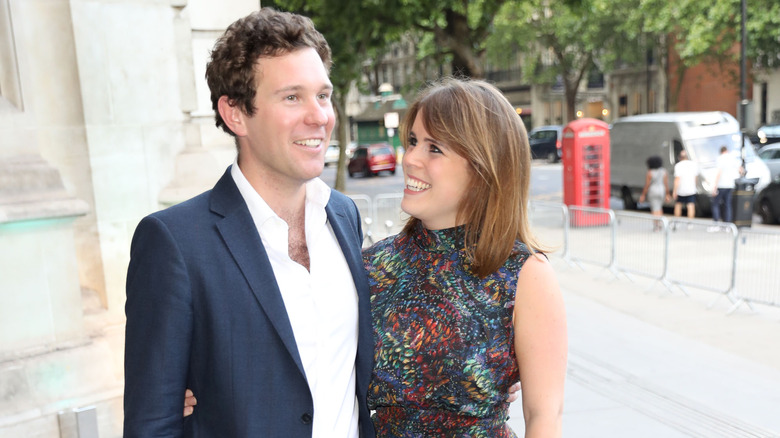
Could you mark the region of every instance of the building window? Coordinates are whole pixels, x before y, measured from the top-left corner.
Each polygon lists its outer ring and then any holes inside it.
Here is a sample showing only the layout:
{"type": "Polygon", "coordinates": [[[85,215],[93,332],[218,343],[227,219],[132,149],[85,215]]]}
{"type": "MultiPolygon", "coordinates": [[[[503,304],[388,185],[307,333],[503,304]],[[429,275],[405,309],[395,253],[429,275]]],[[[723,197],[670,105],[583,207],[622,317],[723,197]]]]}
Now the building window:
{"type": "Polygon", "coordinates": [[[587,89],[597,89],[604,88],[604,75],[598,69],[593,69],[589,71],[587,78],[587,89]]]}
{"type": "Polygon", "coordinates": [[[23,105],[14,40],[12,21],[9,2],[8,0],[0,0],[0,105],[4,102],[8,102],[19,110],[23,109],[23,105]]]}
{"type": "Polygon", "coordinates": [[[625,95],[620,95],[618,101],[618,113],[620,117],[623,117],[628,115],[628,103],[627,96],[625,95]]]}

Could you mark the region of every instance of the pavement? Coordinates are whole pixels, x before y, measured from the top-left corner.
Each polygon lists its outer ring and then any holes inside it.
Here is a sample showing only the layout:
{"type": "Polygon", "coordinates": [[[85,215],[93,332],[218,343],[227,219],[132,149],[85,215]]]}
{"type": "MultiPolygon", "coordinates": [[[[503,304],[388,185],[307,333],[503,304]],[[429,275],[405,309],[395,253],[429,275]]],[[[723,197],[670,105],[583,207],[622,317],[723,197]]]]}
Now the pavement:
{"type": "MultiPolygon", "coordinates": [[[[727,315],[732,303],[724,296],[711,292],[688,289],[689,296],[678,290],[669,290],[655,280],[638,277],[616,277],[604,268],[586,265],[574,266],[553,255],[552,259],[567,307],[569,342],[569,357],[563,421],[564,438],[610,437],[651,438],[701,437],[705,438],[780,437],[780,308],[756,305],[751,309],[744,306],[727,315]]],[[[522,405],[518,400],[510,408],[510,425],[519,436],[523,435],[522,405]]]]}

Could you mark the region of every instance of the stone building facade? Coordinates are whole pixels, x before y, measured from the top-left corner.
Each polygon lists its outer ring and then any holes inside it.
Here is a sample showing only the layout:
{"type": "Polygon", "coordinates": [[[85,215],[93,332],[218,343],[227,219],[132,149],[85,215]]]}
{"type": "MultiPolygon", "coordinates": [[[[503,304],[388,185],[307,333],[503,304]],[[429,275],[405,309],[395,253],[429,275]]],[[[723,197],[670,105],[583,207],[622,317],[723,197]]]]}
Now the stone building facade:
{"type": "Polygon", "coordinates": [[[215,129],[203,73],[209,48],[230,22],[260,7],[256,0],[0,0],[0,436],[11,438],[99,436],[121,437],[123,376],[124,288],[131,236],[139,220],[147,214],[210,188],[236,154],[232,139],[215,129]]]}

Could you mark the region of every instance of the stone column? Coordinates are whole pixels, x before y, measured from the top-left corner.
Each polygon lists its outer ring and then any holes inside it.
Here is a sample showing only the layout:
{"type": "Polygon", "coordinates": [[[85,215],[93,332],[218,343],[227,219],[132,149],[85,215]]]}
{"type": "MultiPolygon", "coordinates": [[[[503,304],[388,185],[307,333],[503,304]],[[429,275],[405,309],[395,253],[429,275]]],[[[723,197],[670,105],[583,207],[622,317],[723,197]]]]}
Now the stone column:
{"type": "Polygon", "coordinates": [[[256,0],[225,0],[219,4],[206,0],[171,0],[172,7],[177,11],[174,20],[176,44],[180,49],[177,54],[178,68],[180,80],[181,108],[185,120],[184,127],[185,147],[175,159],[175,173],[173,179],[159,193],[160,207],[166,207],[183,201],[212,188],[222,174],[235,157],[235,146],[232,138],[215,127],[209,92],[205,79],[205,71],[209,53],[216,40],[232,22],[259,8],[261,3],[256,0]]]}
{"type": "Polygon", "coordinates": [[[0,158],[0,254],[0,266],[4,267],[0,281],[0,358],[31,349],[43,349],[80,339],[84,330],[81,291],[79,283],[73,228],[73,220],[89,211],[86,202],[75,198],[66,192],[58,171],[36,154],[0,158]]]}

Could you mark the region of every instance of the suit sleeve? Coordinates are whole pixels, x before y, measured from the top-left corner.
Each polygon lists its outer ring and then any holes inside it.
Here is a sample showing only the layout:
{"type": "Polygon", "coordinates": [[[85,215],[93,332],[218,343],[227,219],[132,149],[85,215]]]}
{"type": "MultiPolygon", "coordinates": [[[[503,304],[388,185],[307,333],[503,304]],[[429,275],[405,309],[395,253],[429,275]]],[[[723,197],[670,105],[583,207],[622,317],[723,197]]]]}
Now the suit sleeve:
{"type": "Polygon", "coordinates": [[[191,288],[185,261],[179,246],[164,223],[153,217],[146,217],[137,227],[131,247],[131,254],[126,287],[127,299],[125,309],[127,318],[125,352],[124,437],[177,437],[183,435],[184,425],[182,414],[184,395],[187,379],[192,333],[193,318],[191,288]]]}

